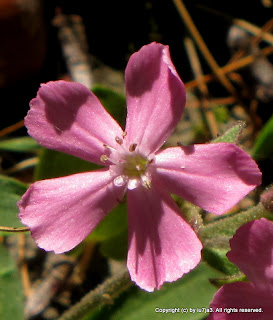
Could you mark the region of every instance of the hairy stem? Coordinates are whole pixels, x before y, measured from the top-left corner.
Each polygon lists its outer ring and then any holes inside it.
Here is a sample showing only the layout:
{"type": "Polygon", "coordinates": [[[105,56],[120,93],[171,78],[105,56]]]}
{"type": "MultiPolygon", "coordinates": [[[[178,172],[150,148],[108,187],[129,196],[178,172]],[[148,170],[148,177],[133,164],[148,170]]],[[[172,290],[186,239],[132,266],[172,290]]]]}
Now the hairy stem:
{"type": "Polygon", "coordinates": [[[97,287],[96,289],[90,292],[82,298],[82,300],[73,306],[60,317],[59,320],[79,320],[93,310],[106,304],[112,304],[114,299],[118,297],[121,293],[128,289],[132,284],[128,271],[126,267],[125,267],[116,274],[97,287]]]}

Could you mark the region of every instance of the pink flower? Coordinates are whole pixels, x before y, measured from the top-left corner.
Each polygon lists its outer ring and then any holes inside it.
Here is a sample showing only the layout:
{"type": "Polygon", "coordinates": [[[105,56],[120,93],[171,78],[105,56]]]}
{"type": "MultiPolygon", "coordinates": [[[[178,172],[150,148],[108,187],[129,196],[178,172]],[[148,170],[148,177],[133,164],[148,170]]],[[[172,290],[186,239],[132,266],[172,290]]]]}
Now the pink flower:
{"type": "Polygon", "coordinates": [[[31,107],[25,121],[29,134],[45,147],[65,152],[86,160],[105,166],[103,169],[55,179],[40,181],[32,184],[19,203],[21,221],[30,228],[33,237],[41,248],[59,253],[70,250],[79,244],[117,204],[127,191],[129,222],[129,244],[127,264],[132,279],[142,288],[148,291],[160,288],[165,281],[174,281],[195,267],[199,262],[202,245],[194,232],[181,215],[169,193],[174,193],[215,214],[221,214],[230,208],[260,183],[261,174],[255,162],[243,151],[235,145],[226,143],[199,145],[188,147],[175,147],[159,151],[159,149],[170,135],[180,119],[185,105],[185,88],[172,63],[168,47],[157,43],[151,43],[132,55],[128,63],[125,73],[127,100],[127,119],[125,132],[105,110],[96,96],[81,84],[61,81],[51,82],[42,85],[36,98],[30,102],[31,107]]]}
{"type": "Polygon", "coordinates": [[[231,250],[227,255],[230,261],[237,265],[240,269],[246,275],[250,282],[237,282],[225,285],[218,290],[213,299],[210,306],[215,310],[221,307],[223,312],[217,312],[211,313],[208,319],[213,320],[271,320],[273,313],[273,222],[262,218],[263,219],[253,221],[244,225],[238,229],[235,235],[230,241],[231,250]],[[239,311],[228,313],[224,310],[226,308],[232,308],[239,311]]]}

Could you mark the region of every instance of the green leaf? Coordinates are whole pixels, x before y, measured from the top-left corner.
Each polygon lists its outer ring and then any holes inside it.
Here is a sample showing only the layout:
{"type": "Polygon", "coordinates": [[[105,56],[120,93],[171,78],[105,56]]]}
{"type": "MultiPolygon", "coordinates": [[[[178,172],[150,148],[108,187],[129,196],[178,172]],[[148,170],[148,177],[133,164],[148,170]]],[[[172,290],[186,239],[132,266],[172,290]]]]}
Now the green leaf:
{"type": "Polygon", "coordinates": [[[111,258],[117,260],[125,260],[127,256],[128,248],[128,232],[127,228],[116,236],[114,237],[101,242],[100,247],[101,253],[106,257],[111,258]]]}
{"type": "Polygon", "coordinates": [[[64,153],[52,150],[46,149],[42,149],[40,154],[39,161],[38,165],[36,166],[35,173],[35,180],[47,179],[52,178],[59,177],[81,172],[91,171],[95,169],[99,168],[99,166],[95,164],[64,153]]]}
{"type": "Polygon", "coordinates": [[[200,320],[209,314],[204,310],[208,307],[210,302],[217,289],[211,285],[208,279],[217,277],[220,274],[203,263],[201,263],[198,267],[176,282],[166,284],[158,291],[151,293],[146,292],[136,287],[119,297],[114,305],[105,307],[89,316],[84,320],[97,320],[101,319],[108,320],[128,320],[151,319],[171,319],[200,320]],[[156,312],[160,309],[173,309],[178,308],[180,312],[173,312],[169,311],[168,313],[156,312]],[[188,312],[182,313],[181,310],[183,307],[188,312]]]}
{"type": "Polygon", "coordinates": [[[224,273],[225,274],[230,276],[238,273],[240,271],[239,270],[234,264],[229,261],[226,255],[226,254],[230,249],[231,248],[211,247],[204,247],[202,253],[203,260],[205,261],[214,268],[224,273]]]}
{"type": "Polygon", "coordinates": [[[215,105],[214,107],[213,105],[212,111],[215,117],[217,122],[220,123],[224,123],[228,121],[229,120],[229,116],[228,109],[226,106],[222,105],[215,105]]]}
{"type": "Polygon", "coordinates": [[[24,303],[23,290],[21,281],[19,273],[13,260],[10,256],[8,250],[0,244],[0,319],[24,320],[24,303]]]}
{"type": "Polygon", "coordinates": [[[126,100],[124,96],[109,89],[102,86],[97,85],[92,89],[93,93],[97,96],[103,105],[106,109],[119,124],[124,127],[126,118],[126,100]]]}
{"type": "Polygon", "coordinates": [[[90,235],[90,239],[95,241],[97,242],[101,242],[107,240],[116,236],[127,229],[127,207],[125,203],[120,203],[117,207],[113,209],[111,213],[109,213],[90,235]]]}
{"type": "Polygon", "coordinates": [[[29,137],[22,137],[18,138],[7,139],[0,141],[0,150],[16,152],[33,152],[37,151],[40,147],[40,146],[33,138],[29,137]]]}
{"type": "Polygon", "coordinates": [[[273,114],[260,132],[255,141],[254,144],[252,152],[252,157],[255,159],[262,159],[271,156],[273,153],[273,142],[272,144],[273,138],[273,114]]]}
{"type": "Polygon", "coordinates": [[[211,278],[210,281],[212,284],[219,288],[224,285],[227,284],[236,282],[240,281],[240,282],[244,281],[248,281],[247,277],[240,271],[238,273],[232,276],[228,276],[219,278],[211,278]]]}
{"type": "Polygon", "coordinates": [[[232,215],[224,216],[220,217],[216,219],[212,222],[205,225],[201,230],[199,234],[203,242],[207,242],[214,239],[215,236],[219,236],[226,237],[227,239],[231,238],[239,227],[248,222],[264,217],[268,219],[272,220],[272,215],[266,210],[260,202],[258,205],[247,210],[236,213],[232,215]]]}
{"type": "Polygon", "coordinates": [[[242,121],[238,121],[224,133],[222,135],[211,141],[213,143],[224,142],[237,144],[239,139],[239,137],[245,125],[246,124],[242,121]]]}
{"type": "Polygon", "coordinates": [[[107,257],[120,260],[126,258],[128,245],[128,236],[127,213],[127,207],[125,203],[120,204],[114,209],[105,218],[96,228],[90,235],[88,239],[100,243],[100,248],[103,255],[107,257]]]}
{"type": "MultiPolygon", "coordinates": [[[[1,189],[0,196],[0,225],[8,227],[23,227],[18,217],[18,209],[16,204],[20,199],[27,189],[27,185],[20,182],[15,179],[0,175],[0,191],[1,189]]],[[[0,233],[3,234],[5,233],[0,233]]]]}

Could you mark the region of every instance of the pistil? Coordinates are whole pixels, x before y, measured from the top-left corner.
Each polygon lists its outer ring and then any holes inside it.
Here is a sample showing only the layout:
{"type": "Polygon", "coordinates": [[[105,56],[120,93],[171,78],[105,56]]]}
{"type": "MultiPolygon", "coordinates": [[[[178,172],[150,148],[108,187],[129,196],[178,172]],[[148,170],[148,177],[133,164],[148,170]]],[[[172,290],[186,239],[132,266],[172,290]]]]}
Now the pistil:
{"type": "Polygon", "coordinates": [[[151,180],[149,176],[148,168],[154,159],[150,159],[140,154],[136,143],[132,143],[129,147],[126,148],[123,142],[124,136],[121,137],[115,137],[115,141],[117,144],[115,148],[105,144],[104,147],[111,151],[110,156],[104,155],[101,156],[101,161],[105,163],[105,162],[109,161],[111,163],[110,167],[111,173],[115,176],[114,181],[115,186],[119,187],[127,185],[127,188],[130,190],[137,188],[140,184],[146,188],[151,188],[151,180]]]}

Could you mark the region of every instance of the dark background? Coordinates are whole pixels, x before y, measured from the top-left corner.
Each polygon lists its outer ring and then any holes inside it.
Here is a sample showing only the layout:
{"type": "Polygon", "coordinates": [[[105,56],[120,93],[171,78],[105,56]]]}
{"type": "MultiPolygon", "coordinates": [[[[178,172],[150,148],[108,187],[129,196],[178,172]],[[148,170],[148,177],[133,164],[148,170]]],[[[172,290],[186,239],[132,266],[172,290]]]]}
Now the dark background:
{"type": "MultiPolygon", "coordinates": [[[[24,15],[28,15],[27,10],[34,10],[30,5],[36,1],[26,0],[20,0],[27,3],[23,11],[3,7],[6,1],[0,1],[0,25],[1,29],[0,42],[2,49],[0,61],[0,75],[4,76],[0,89],[2,115],[0,119],[0,129],[10,125],[22,119],[27,113],[29,100],[35,96],[40,83],[57,79],[60,74],[65,72],[65,66],[57,36],[57,29],[51,25],[56,11],[68,14],[77,14],[81,16],[85,25],[89,48],[89,52],[97,57],[106,64],[123,71],[130,55],[144,45],[152,41],[156,41],[169,45],[174,63],[182,79],[186,82],[192,79],[192,74],[182,39],[188,34],[183,22],[171,0],[106,1],[66,0],[44,1],[42,9],[38,10],[39,14],[33,12],[35,19],[30,18],[24,23],[19,22],[24,15]],[[29,30],[36,30],[37,34],[33,37],[29,36],[29,30]]],[[[227,0],[215,2],[215,1],[188,0],[184,2],[198,29],[219,65],[225,65],[231,56],[226,44],[227,31],[231,24],[231,18],[241,18],[259,26],[264,25],[272,16],[272,9],[264,7],[261,1],[241,1],[227,0]],[[219,12],[214,14],[211,10],[219,12]]],[[[211,71],[201,57],[201,62],[205,73],[211,71]]]]}

